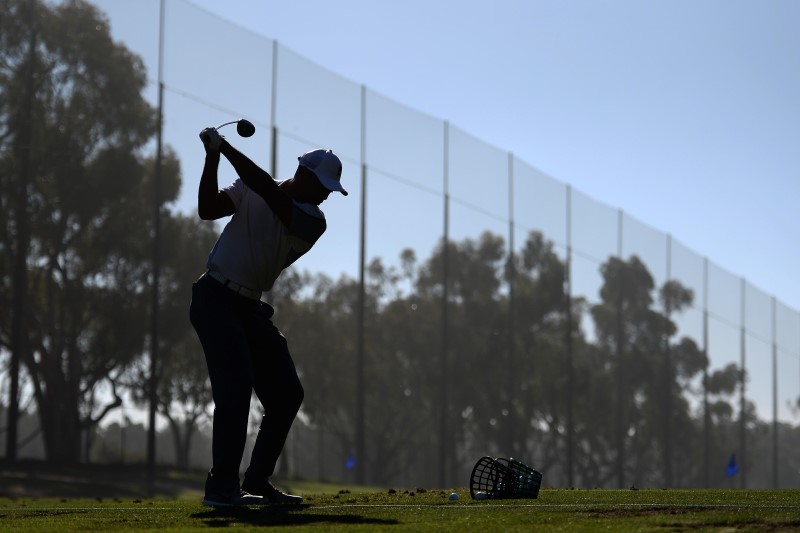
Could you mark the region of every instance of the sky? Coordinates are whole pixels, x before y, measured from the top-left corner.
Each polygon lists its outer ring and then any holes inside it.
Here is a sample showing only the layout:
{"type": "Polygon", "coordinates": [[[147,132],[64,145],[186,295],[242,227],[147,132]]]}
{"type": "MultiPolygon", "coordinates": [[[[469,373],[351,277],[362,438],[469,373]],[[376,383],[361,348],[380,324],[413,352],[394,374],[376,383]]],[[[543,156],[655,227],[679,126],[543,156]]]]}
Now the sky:
{"type": "MultiPolygon", "coordinates": [[[[508,153],[603,206],[586,203],[575,220],[572,274],[573,293],[595,298],[600,283],[597,265],[615,251],[617,208],[638,223],[624,228],[637,251],[664,253],[660,237],[666,233],[692,253],[690,280],[696,283],[696,258],[704,257],[716,267],[710,285],[710,357],[715,368],[740,359],[740,278],[794,312],[780,312],[778,339],[782,357],[779,389],[783,396],[795,394],[800,358],[800,220],[800,31],[800,0],[410,0],[395,2],[377,0],[167,0],[166,69],[165,139],[181,158],[184,186],[175,208],[193,213],[203,154],[196,135],[202,127],[232,119],[230,112],[262,118],[269,115],[271,38],[291,53],[281,58],[278,119],[284,144],[296,123],[358,158],[358,100],[359,86],[416,112],[412,129],[394,123],[378,125],[404,136],[401,142],[419,159],[431,151],[441,155],[442,140],[430,151],[424,139],[411,139],[405,134],[430,118],[440,134],[443,121],[479,140],[477,162],[508,153]],[[328,99],[351,107],[320,110],[313,100],[321,90],[336,93],[328,99]],[[601,250],[580,267],[576,251],[601,250]],[[487,159],[485,146],[497,148],[487,159]]],[[[411,187],[404,197],[391,195],[391,180],[375,179],[368,190],[370,213],[379,212],[369,225],[366,249],[370,258],[409,245],[427,255],[441,232],[442,197],[429,198],[411,187]]],[[[354,278],[358,260],[358,166],[347,160],[342,180],[352,194],[346,199],[335,194],[322,206],[328,216],[328,232],[303,260],[302,268],[330,274],[344,264],[354,278]]],[[[112,35],[143,57],[150,81],[145,96],[156,102],[158,1],[93,0],[110,18],[112,35]]],[[[760,363],[770,358],[770,300],[747,292],[748,346],[749,394],[770,418],[772,366],[760,363]]],[[[564,205],[548,205],[558,194],[521,183],[515,180],[515,211],[563,213],[564,205]]],[[[488,173],[456,159],[448,163],[463,182],[449,187],[472,188],[475,174],[487,174],[487,188],[468,194],[496,210],[508,200],[492,189],[488,173]]],[[[267,169],[268,118],[251,140],[238,139],[230,128],[223,133],[267,169]]],[[[487,228],[502,235],[507,221],[466,222],[473,212],[451,225],[461,231],[487,228]]],[[[701,342],[700,316],[689,313],[680,330],[701,342]]],[[[429,171],[431,162],[414,159],[406,168],[429,171]]],[[[291,172],[296,152],[278,164],[291,172]]],[[[378,135],[368,133],[371,151],[378,135]]],[[[782,399],[780,416],[788,416],[782,399]]]]}
{"type": "Polygon", "coordinates": [[[570,0],[406,0],[399,2],[356,0],[225,0],[190,0],[196,5],[258,35],[266,36],[327,69],[419,111],[449,122],[494,146],[507,151],[579,191],[673,237],[689,248],[796,310],[800,309],[800,94],[800,2],[793,0],[672,0],[668,1],[570,0]]]}
{"type": "MultiPolygon", "coordinates": [[[[187,0],[195,9],[189,14],[177,0],[165,0],[180,28],[167,28],[167,56],[168,80],[183,79],[180,89],[247,115],[254,106],[243,98],[245,84],[258,85],[252,93],[269,92],[270,62],[250,42],[264,47],[263,36],[345,80],[454,127],[525,162],[554,179],[656,231],[667,234],[690,251],[791,308],[800,311],[800,219],[797,215],[800,183],[800,5],[797,0],[436,0],[406,0],[402,3],[373,0],[225,0],[187,0]],[[199,20],[196,12],[226,19],[229,25],[199,20]]],[[[214,123],[213,106],[189,107],[180,92],[168,91],[166,135],[182,156],[185,186],[177,208],[192,211],[202,154],[196,144],[195,130],[214,123]]],[[[154,100],[158,2],[143,2],[139,11],[118,0],[95,0],[111,17],[113,34],[144,55],[151,81],[149,97],[154,100]]],[[[336,199],[327,201],[330,228],[342,217],[350,219],[342,234],[357,233],[357,208],[336,199]]],[[[347,238],[333,233],[314,249],[317,264],[333,264],[330,253],[347,238]]],[[[359,113],[358,109],[327,109],[327,122],[359,113]]],[[[303,87],[303,72],[287,82],[291,93],[303,87]]],[[[520,196],[518,203],[529,202],[532,209],[549,208],[520,196]]],[[[288,122],[301,113],[287,106],[288,122]]],[[[346,142],[333,128],[324,135],[346,142]]],[[[342,178],[358,182],[357,169],[342,178]]]]}

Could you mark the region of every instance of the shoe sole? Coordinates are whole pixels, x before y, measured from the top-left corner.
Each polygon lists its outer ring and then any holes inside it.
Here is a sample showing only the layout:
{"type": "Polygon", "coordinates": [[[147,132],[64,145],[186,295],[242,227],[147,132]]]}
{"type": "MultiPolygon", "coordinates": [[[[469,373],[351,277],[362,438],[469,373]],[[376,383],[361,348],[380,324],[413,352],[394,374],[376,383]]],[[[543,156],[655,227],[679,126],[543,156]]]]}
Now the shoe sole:
{"type": "Polygon", "coordinates": [[[224,502],[220,502],[212,500],[206,499],[205,498],[202,500],[202,504],[208,506],[213,507],[228,508],[237,506],[238,505],[230,503],[224,502]]]}
{"type": "Polygon", "coordinates": [[[252,505],[264,505],[262,500],[246,502],[240,502],[236,503],[224,502],[217,501],[206,498],[202,499],[202,504],[207,506],[214,507],[225,508],[242,507],[246,507],[252,505]]]}
{"type": "MultiPolygon", "coordinates": [[[[255,504],[258,505],[301,505],[303,502],[303,498],[301,497],[296,500],[272,500],[261,495],[262,500],[255,504]]],[[[253,494],[256,496],[260,496],[260,495],[253,494]]]]}

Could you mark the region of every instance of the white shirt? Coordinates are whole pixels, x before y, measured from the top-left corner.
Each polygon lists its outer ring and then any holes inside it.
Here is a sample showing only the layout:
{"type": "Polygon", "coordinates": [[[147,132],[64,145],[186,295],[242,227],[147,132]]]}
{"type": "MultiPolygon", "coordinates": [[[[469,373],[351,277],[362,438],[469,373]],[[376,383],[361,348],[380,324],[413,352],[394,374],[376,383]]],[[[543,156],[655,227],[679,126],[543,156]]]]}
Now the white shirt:
{"type": "Polygon", "coordinates": [[[260,195],[254,192],[238,178],[229,186],[223,189],[234,203],[235,212],[218,239],[208,258],[207,269],[218,272],[233,282],[256,291],[269,291],[281,272],[309,250],[326,229],[325,215],[316,205],[295,203],[290,227],[285,226],[260,195]]]}

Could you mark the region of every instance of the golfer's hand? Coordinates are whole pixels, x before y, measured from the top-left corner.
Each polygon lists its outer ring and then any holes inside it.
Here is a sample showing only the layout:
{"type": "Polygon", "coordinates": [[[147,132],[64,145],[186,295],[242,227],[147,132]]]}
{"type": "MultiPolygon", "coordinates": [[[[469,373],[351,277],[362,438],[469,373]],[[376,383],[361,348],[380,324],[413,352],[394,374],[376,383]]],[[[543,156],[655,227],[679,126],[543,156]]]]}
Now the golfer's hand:
{"type": "Polygon", "coordinates": [[[219,151],[221,143],[224,138],[220,135],[216,129],[217,128],[209,127],[202,130],[199,135],[200,138],[207,150],[219,151]]]}

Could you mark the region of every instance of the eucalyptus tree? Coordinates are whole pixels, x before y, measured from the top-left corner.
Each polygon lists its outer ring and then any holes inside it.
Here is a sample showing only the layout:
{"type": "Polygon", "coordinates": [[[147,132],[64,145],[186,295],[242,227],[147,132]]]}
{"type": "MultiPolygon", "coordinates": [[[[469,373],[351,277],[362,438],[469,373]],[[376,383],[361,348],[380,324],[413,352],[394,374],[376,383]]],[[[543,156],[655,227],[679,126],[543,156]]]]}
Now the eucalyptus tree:
{"type": "MultiPolygon", "coordinates": [[[[49,460],[78,461],[80,456],[81,432],[94,425],[121,402],[117,380],[122,371],[142,354],[148,313],[146,299],[150,268],[153,159],[147,156],[147,145],[155,133],[156,113],[141,94],[148,80],[142,60],[111,38],[107,19],[90,3],[74,0],[56,4],[37,0],[3,0],[0,9],[0,161],[4,183],[0,193],[2,228],[0,250],[2,300],[8,301],[15,286],[25,288],[24,342],[13,347],[30,378],[49,460]],[[24,264],[22,275],[13,280],[9,264],[24,264]]],[[[164,166],[162,202],[175,199],[179,186],[178,163],[167,155],[164,166]]],[[[13,309],[2,309],[0,341],[9,350],[13,309]]]]}

